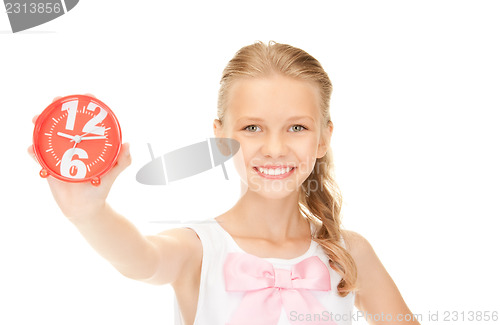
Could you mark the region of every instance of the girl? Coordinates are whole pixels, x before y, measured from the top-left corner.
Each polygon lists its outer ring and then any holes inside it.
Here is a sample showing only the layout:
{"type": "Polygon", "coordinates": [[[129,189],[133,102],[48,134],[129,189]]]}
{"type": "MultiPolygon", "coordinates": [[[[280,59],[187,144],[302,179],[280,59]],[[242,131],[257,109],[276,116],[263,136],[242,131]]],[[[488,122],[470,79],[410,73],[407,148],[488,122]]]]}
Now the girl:
{"type": "Polygon", "coordinates": [[[260,42],[241,48],[223,71],[218,102],[218,118],[214,122],[214,132],[217,138],[232,138],[240,142],[240,150],[234,158],[242,181],[242,195],[233,208],[207,222],[168,230],[156,235],[144,236],[125,218],[113,210],[105,201],[113,181],[131,162],[128,143],[124,145],[117,164],[102,180],[101,186],[63,183],[49,176],[48,182],[55,198],[65,216],[75,225],[92,247],[126,277],[157,285],[171,284],[175,292],[176,324],[202,325],[207,324],[256,325],[297,324],[352,324],[354,304],[370,324],[417,324],[394,283],[366,239],[352,231],[341,229],[340,221],[341,197],[332,175],[333,164],[330,143],[333,127],[328,110],[332,86],[328,76],[318,61],[303,50],[284,44],[260,42]]]}

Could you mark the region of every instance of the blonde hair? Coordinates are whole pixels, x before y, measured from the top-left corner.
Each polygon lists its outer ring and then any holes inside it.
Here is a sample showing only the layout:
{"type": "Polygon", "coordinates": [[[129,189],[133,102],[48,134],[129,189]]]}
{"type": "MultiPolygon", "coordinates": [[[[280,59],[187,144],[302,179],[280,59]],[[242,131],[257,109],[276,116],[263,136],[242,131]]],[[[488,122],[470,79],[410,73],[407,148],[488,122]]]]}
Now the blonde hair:
{"type": "MultiPolygon", "coordinates": [[[[245,46],[238,51],[225,67],[220,83],[217,114],[222,126],[224,119],[231,85],[240,78],[263,78],[276,74],[301,80],[311,82],[319,87],[321,100],[320,105],[323,127],[327,127],[330,120],[330,99],[332,91],[331,81],[319,62],[313,57],[301,49],[292,46],[271,41],[267,45],[260,41],[251,45],[245,46]]],[[[357,270],[353,258],[341,243],[341,213],[342,198],[340,191],[333,177],[333,164],[332,149],[328,148],[327,153],[321,158],[317,159],[312,172],[302,185],[299,196],[299,208],[302,214],[313,223],[320,223],[321,227],[317,230],[313,238],[324,250],[329,258],[329,265],[343,277],[337,287],[338,294],[343,297],[351,291],[356,291],[357,270]],[[322,190],[310,191],[313,184],[322,190]]]]}

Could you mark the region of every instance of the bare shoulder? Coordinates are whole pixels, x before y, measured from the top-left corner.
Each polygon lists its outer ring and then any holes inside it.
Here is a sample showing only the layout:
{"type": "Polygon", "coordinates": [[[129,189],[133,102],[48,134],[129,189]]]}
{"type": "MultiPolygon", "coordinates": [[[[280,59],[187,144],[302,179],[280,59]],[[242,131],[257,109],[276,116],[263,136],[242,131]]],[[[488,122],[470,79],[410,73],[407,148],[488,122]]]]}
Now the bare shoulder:
{"type": "Polygon", "coordinates": [[[155,235],[151,235],[147,236],[148,240],[154,243],[160,256],[159,260],[160,262],[156,274],[151,278],[146,281],[153,284],[159,284],[174,283],[186,276],[190,276],[199,269],[202,259],[202,247],[201,242],[195,231],[189,228],[173,228],[161,232],[155,235]]]}
{"type": "Polygon", "coordinates": [[[167,237],[174,238],[180,243],[184,245],[192,248],[201,247],[201,243],[198,236],[194,230],[190,228],[173,228],[162,231],[156,235],[158,236],[163,236],[167,237]]]}
{"type": "MultiPolygon", "coordinates": [[[[356,232],[348,230],[341,230],[345,242],[347,251],[351,254],[355,262],[357,270],[357,280],[358,290],[356,294],[355,304],[357,308],[370,314],[391,314],[394,321],[403,314],[405,321],[394,322],[394,324],[410,324],[414,325],[419,324],[418,320],[411,317],[411,313],[396,285],[374,250],[372,246],[366,238],[356,232]]],[[[370,320],[369,324],[386,324],[386,323],[370,320]]]]}
{"type": "Polygon", "coordinates": [[[161,232],[156,236],[168,237],[174,239],[177,243],[179,245],[178,249],[189,251],[191,253],[195,253],[195,251],[199,251],[201,254],[201,243],[200,239],[194,230],[190,228],[171,228],[173,229],[168,229],[161,232]]]}
{"type": "Polygon", "coordinates": [[[344,239],[346,249],[354,260],[357,268],[358,278],[358,283],[363,286],[366,275],[372,276],[374,271],[381,273],[387,273],[369,241],[363,236],[355,231],[347,230],[342,230],[342,236],[344,239]]]}
{"type": "Polygon", "coordinates": [[[157,236],[168,238],[170,241],[175,242],[175,249],[180,252],[186,259],[185,263],[189,263],[191,261],[196,261],[199,256],[201,262],[202,250],[202,245],[200,240],[198,236],[194,230],[190,228],[173,228],[160,232],[157,236]]]}
{"type": "Polygon", "coordinates": [[[350,230],[344,230],[344,229],[340,231],[344,239],[345,245],[347,250],[355,260],[364,258],[371,254],[375,253],[371,245],[367,239],[360,234],[354,231],[350,230]]]}

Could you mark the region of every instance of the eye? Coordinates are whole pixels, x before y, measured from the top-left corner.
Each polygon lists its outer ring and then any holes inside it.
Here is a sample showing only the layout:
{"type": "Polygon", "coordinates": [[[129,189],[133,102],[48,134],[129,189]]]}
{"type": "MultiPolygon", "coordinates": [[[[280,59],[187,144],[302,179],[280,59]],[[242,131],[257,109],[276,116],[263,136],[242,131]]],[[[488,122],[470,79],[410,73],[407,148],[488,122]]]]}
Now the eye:
{"type": "MultiPolygon", "coordinates": [[[[250,130],[248,129],[253,127],[254,128],[258,128],[258,126],[254,125],[248,125],[250,126],[246,126],[243,130],[250,130]]],[[[253,131],[249,131],[253,133],[255,132],[253,131]]]]}
{"type": "Polygon", "coordinates": [[[297,131],[301,131],[302,129],[306,130],[308,129],[304,126],[302,125],[295,125],[291,127],[296,129],[294,130],[298,130],[294,127],[297,127],[302,128],[297,131]]]}

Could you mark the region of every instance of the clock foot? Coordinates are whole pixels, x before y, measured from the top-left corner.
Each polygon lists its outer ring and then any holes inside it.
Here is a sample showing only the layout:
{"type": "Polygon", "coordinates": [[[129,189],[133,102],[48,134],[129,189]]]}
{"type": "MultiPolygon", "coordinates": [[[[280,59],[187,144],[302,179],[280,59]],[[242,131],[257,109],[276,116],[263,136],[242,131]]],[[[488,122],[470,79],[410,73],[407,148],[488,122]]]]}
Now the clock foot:
{"type": "Polygon", "coordinates": [[[44,169],[42,169],[39,174],[42,178],[47,178],[49,175],[48,171],[44,169]]]}
{"type": "Polygon", "coordinates": [[[98,177],[95,178],[91,180],[91,184],[95,186],[99,186],[101,182],[100,178],[98,177]]]}

